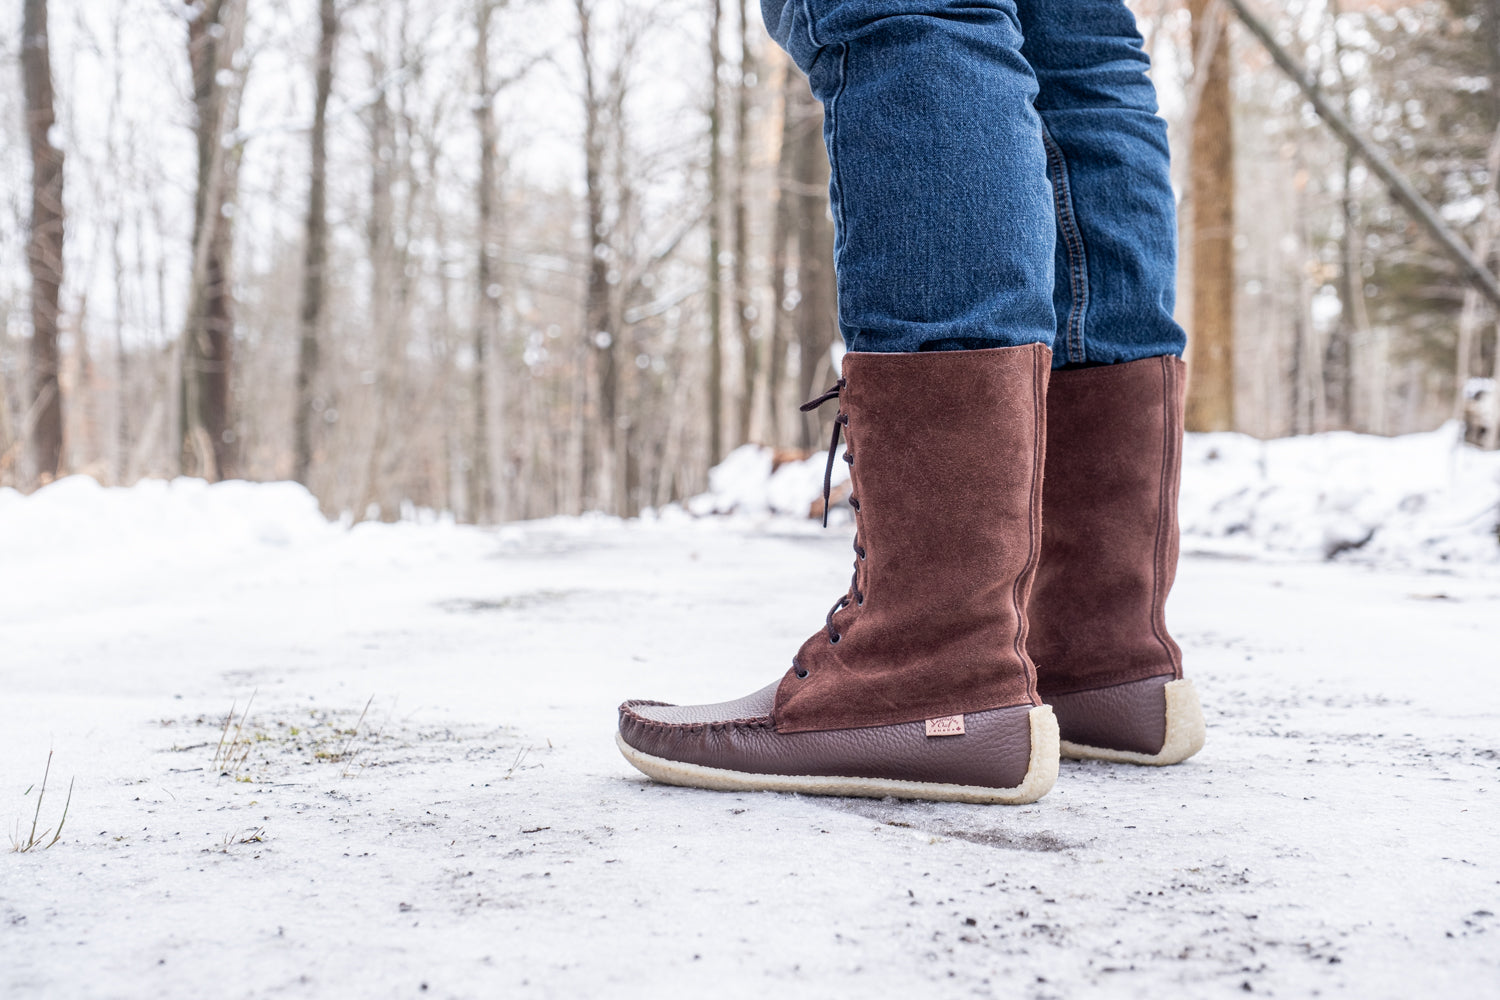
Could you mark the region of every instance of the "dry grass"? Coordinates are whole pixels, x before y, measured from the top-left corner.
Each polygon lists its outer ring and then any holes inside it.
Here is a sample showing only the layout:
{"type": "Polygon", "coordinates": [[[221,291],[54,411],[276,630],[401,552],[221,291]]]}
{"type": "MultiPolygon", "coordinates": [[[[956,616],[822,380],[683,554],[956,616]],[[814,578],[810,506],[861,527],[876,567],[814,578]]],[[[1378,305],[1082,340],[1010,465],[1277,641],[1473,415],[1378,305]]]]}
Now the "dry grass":
{"type": "Polygon", "coordinates": [[[244,727],[258,690],[252,693],[245,709],[236,725],[235,719],[237,699],[232,705],[223,725],[220,738],[211,764],[220,770],[223,775],[235,777],[248,758],[253,740],[244,737],[244,727]],[[230,738],[231,725],[234,729],[234,735],[230,738]]]}
{"type": "Polygon", "coordinates": [[[530,753],[532,748],[529,746],[524,746],[519,749],[513,762],[502,777],[502,780],[510,780],[512,777],[522,765],[530,753]]]}
{"type": "MultiPolygon", "coordinates": [[[[372,694],[363,709],[360,716],[352,730],[348,732],[348,737],[339,753],[339,758],[345,762],[345,767],[340,777],[348,778],[352,767],[354,754],[358,754],[358,748],[351,755],[350,748],[364,722],[374,698],[374,694],[372,694]]],[[[374,737],[378,740],[378,732],[374,737]]]]}
{"type": "Polygon", "coordinates": [[[230,853],[233,847],[244,845],[261,844],[265,842],[265,830],[264,825],[236,833],[229,833],[224,836],[218,852],[222,853],[230,853]]]}
{"type": "Polygon", "coordinates": [[[55,827],[43,828],[39,833],[40,819],[50,776],[50,769],[53,753],[49,751],[42,781],[39,788],[33,784],[22,796],[29,796],[33,790],[37,790],[37,800],[29,832],[23,837],[21,833],[21,821],[18,820],[11,839],[13,852],[22,853],[48,849],[57,843],[64,828],[71,802],[74,780],[70,781],[64,807],[55,827]]]}
{"type": "MultiPolygon", "coordinates": [[[[310,762],[343,764],[340,777],[346,778],[369,764],[364,752],[381,743],[390,712],[382,723],[371,717],[375,694],[369,697],[352,726],[339,720],[340,711],[308,710],[301,718],[281,719],[249,718],[258,693],[254,692],[242,712],[236,699],[226,717],[213,723],[220,730],[217,743],[212,742],[173,748],[178,752],[206,746],[215,747],[210,770],[239,782],[255,782],[252,771],[259,773],[260,767],[288,754],[307,755],[310,762]]],[[[198,724],[208,721],[199,716],[198,724]]]]}

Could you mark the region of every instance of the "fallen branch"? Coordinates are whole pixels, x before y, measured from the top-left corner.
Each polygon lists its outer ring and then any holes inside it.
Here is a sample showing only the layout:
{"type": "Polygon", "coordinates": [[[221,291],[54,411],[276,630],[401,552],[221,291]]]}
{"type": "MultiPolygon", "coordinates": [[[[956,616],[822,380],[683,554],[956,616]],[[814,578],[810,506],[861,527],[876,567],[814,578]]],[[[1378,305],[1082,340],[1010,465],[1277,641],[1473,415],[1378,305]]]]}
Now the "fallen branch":
{"type": "Polygon", "coordinates": [[[1241,22],[1262,44],[1278,67],[1297,85],[1318,115],[1352,151],[1356,153],[1383,182],[1391,195],[1433,238],[1453,262],[1457,264],[1472,286],[1496,306],[1500,306],[1500,283],[1460,236],[1443,222],[1436,210],[1418,191],[1382,151],[1358,132],[1345,115],[1329,101],[1293,56],[1277,41],[1266,23],[1250,10],[1245,0],[1224,0],[1241,22]]]}

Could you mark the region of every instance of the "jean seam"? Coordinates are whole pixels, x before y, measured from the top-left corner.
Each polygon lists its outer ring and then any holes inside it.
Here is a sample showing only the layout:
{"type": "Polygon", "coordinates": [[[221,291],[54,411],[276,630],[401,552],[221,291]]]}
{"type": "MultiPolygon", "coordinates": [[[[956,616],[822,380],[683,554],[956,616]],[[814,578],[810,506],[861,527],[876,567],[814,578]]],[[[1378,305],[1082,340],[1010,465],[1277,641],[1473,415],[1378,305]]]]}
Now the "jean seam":
{"type": "MultiPolygon", "coordinates": [[[[836,154],[839,130],[838,105],[848,80],[847,65],[848,43],[838,43],[837,84],[825,105],[828,122],[828,153],[832,186],[830,205],[836,227],[834,253],[835,275],[842,272],[842,259],[847,242],[847,228],[845,224],[843,186],[841,174],[841,157],[836,154]]],[[[842,302],[839,304],[839,323],[843,327],[842,302]]]]}
{"type": "Polygon", "coordinates": [[[848,44],[839,43],[838,83],[827,104],[827,112],[830,120],[829,147],[831,174],[834,180],[838,197],[832,207],[840,234],[840,250],[845,241],[842,237],[846,234],[843,201],[844,187],[841,174],[841,166],[842,158],[834,154],[838,144],[839,128],[839,120],[837,109],[848,79],[847,66],[848,44]]]}
{"type": "Polygon", "coordinates": [[[816,34],[814,16],[811,9],[811,0],[802,0],[802,7],[807,26],[807,34],[809,41],[815,49],[823,47],[816,34]]]}
{"type": "Polygon", "coordinates": [[[1066,158],[1043,121],[1042,137],[1051,176],[1058,231],[1063,238],[1068,258],[1071,299],[1065,327],[1066,360],[1070,363],[1086,362],[1084,327],[1089,300],[1086,247],[1074,211],[1066,158]]]}

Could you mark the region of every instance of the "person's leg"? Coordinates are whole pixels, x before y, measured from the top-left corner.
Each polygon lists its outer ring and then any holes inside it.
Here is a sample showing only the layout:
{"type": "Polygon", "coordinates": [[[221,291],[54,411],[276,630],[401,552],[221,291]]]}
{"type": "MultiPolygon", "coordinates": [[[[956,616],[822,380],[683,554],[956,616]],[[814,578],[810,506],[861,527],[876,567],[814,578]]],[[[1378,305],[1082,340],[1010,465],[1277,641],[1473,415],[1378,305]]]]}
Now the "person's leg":
{"type": "Polygon", "coordinates": [[[1183,677],[1181,650],[1166,627],[1165,608],[1178,562],[1177,496],[1180,476],[1185,368],[1180,358],[1163,355],[1134,361],[1053,371],[1048,395],[1043,507],[1043,544],[1029,611],[1028,651],[1036,664],[1039,693],[1058,715],[1064,755],[1156,764],[1174,764],[1197,752],[1204,740],[1204,721],[1191,682],[1183,677]]]}
{"type": "Polygon", "coordinates": [[[1017,803],[1035,801],[1051,787],[1058,768],[1057,728],[1051,709],[1039,703],[1035,672],[1025,648],[1027,601],[1042,545],[1040,514],[1046,390],[1051,367],[1053,215],[1039,124],[1031,105],[1036,83],[1023,59],[1013,0],[768,0],[767,24],[805,70],[825,108],[825,132],[831,159],[841,326],[849,345],[837,385],[807,407],[838,399],[829,469],[842,431],[847,434],[856,559],[852,584],[795,654],[780,680],[740,700],[702,707],[630,701],[621,706],[617,744],[631,764],[659,781],[713,788],[1017,803]]]}
{"type": "Polygon", "coordinates": [[[1021,52],[1022,39],[1015,0],[762,0],[768,30],[808,75],[814,94],[824,105],[824,130],[831,166],[830,196],[836,229],[835,256],[841,331],[850,350],[881,352],[1051,344],[1055,322],[1052,309],[1054,217],[1040,124],[1032,106],[1037,84],[1021,52]]]}
{"type": "Polygon", "coordinates": [[[1057,215],[1054,366],[1121,363],[1184,352],[1185,334],[1173,318],[1176,272],[1176,224],[1165,122],[1158,116],[1155,90],[1146,73],[1149,63],[1133,15],[1122,0],[1032,0],[1019,6],[1025,40],[1021,52],[1033,68],[1040,86],[1035,105],[1042,122],[1057,215]]]}
{"type": "Polygon", "coordinates": [[[1181,461],[1184,333],[1172,318],[1175,280],[1175,221],[1166,136],[1133,17],[1121,0],[1040,0],[1023,5],[1024,52],[1035,68],[1057,211],[1057,337],[1047,407],[1043,546],[1029,613],[1028,648],[1037,665],[1039,691],[1058,716],[1064,755],[1156,764],[1177,763],[1201,748],[1205,730],[1196,695],[1182,673],[1181,652],[1167,630],[1164,608],[1178,559],[1177,492],[1181,461]]]}

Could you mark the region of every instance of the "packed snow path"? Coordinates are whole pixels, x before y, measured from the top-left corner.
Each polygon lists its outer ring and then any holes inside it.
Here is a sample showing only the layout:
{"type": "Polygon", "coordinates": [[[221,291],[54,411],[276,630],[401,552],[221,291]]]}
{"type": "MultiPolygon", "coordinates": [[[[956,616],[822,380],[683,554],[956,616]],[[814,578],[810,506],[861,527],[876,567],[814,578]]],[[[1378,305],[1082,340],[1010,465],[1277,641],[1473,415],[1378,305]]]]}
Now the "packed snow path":
{"type": "Polygon", "coordinates": [[[0,821],[26,835],[48,748],[55,749],[43,826],[77,777],[63,838],[47,851],[0,854],[0,995],[8,998],[353,996],[450,997],[688,995],[1106,997],[1218,996],[1497,997],[1500,989],[1500,578],[1493,568],[1452,575],[1186,554],[1169,614],[1209,716],[1209,742],[1199,758],[1167,770],[1064,761],[1056,788],[1037,805],[1013,808],[709,792],[650,785],[613,748],[614,706],[626,696],[692,701],[739,696],[775,678],[848,580],[849,531],[745,520],[553,521],[486,531],[435,524],[316,529],[272,504],[302,510],[294,494],[246,486],[244,528],[180,514],[172,524],[74,524],[86,537],[55,559],[14,562],[0,583],[0,821]],[[255,697],[228,768],[213,764],[227,712],[255,697]]]}

